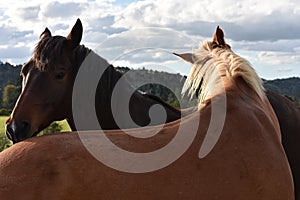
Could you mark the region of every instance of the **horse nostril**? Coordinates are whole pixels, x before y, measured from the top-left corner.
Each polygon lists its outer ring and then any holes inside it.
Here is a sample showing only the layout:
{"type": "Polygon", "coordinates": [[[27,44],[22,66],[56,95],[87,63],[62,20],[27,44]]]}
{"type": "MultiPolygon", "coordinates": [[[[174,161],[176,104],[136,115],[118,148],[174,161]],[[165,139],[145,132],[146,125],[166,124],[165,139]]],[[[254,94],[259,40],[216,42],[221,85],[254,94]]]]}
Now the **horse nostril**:
{"type": "Polygon", "coordinates": [[[12,134],[13,132],[13,128],[12,130],[11,124],[7,124],[6,127],[6,136],[7,136],[9,140],[13,140],[12,134]]]}
{"type": "Polygon", "coordinates": [[[8,123],[7,125],[6,123],[6,134],[7,138],[13,142],[14,143],[16,143],[15,132],[14,127],[12,123],[8,123]]]}

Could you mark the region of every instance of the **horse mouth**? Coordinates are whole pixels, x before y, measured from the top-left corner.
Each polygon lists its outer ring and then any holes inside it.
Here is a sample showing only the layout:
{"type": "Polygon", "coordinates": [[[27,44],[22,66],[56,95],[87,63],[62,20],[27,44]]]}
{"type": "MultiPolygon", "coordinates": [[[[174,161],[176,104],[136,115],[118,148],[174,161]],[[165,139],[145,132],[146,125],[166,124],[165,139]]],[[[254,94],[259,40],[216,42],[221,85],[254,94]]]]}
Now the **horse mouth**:
{"type": "Polygon", "coordinates": [[[36,136],[40,133],[46,128],[51,124],[47,125],[43,125],[39,126],[36,130],[32,135],[31,137],[35,137],[36,136]]]}
{"type": "Polygon", "coordinates": [[[15,138],[11,136],[8,132],[6,134],[9,140],[11,140],[13,144],[15,144],[19,142],[21,142],[25,140],[29,139],[38,135],[40,131],[37,131],[35,132],[30,136],[22,138],[15,138]]]}
{"type": "MultiPolygon", "coordinates": [[[[33,133],[31,137],[34,137],[38,135],[40,131],[37,131],[33,133]]],[[[41,129],[41,131],[42,131],[42,130],[41,129]]]]}
{"type": "Polygon", "coordinates": [[[31,137],[35,137],[36,136],[44,130],[47,126],[39,126],[32,135],[31,137]]]}

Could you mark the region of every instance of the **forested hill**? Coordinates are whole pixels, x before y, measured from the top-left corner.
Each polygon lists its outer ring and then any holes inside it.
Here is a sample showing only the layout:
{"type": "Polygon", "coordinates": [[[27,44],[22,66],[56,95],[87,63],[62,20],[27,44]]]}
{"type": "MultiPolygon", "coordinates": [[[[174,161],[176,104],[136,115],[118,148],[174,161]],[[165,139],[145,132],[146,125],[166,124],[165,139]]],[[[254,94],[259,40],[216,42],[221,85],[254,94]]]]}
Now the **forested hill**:
{"type": "Polygon", "coordinates": [[[264,86],[269,89],[275,92],[286,95],[292,97],[294,97],[299,103],[300,101],[300,78],[298,77],[293,77],[291,78],[282,79],[268,80],[269,81],[264,80],[264,86]]]}
{"type": "MultiPolygon", "coordinates": [[[[126,77],[131,84],[136,87],[142,85],[139,89],[158,96],[164,100],[173,103],[175,96],[169,93],[171,89],[175,94],[180,96],[181,89],[184,83],[185,77],[179,74],[173,74],[165,72],[161,72],[150,70],[145,69],[145,68],[134,70],[127,67],[117,67],[116,69],[123,72],[126,72],[130,70],[131,73],[127,74],[127,77],[126,77]],[[142,83],[158,82],[157,81],[161,82],[164,85],[169,85],[170,89],[153,84],[149,84],[143,85],[142,83]]],[[[278,93],[289,96],[295,99],[300,103],[300,78],[295,77],[291,78],[283,79],[268,80],[264,80],[265,87],[278,93]]],[[[21,80],[20,73],[21,65],[14,66],[8,63],[2,63],[0,60],[0,97],[2,97],[4,87],[9,84],[15,85],[19,87],[21,86],[21,80]]]]}

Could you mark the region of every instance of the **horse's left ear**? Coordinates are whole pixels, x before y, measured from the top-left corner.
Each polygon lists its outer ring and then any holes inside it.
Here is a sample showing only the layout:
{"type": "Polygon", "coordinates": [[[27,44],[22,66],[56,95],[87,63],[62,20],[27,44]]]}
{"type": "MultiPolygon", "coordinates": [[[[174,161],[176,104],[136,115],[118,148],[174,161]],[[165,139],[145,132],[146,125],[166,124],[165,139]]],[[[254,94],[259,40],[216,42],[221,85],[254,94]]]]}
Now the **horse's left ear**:
{"type": "Polygon", "coordinates": [[[79,45],[82,38],[83,29],[82,24],[80,20],[81,19],[77,19],[77,20],[70,33],[68,34],[67,39],[71,42],[71,46],[72,48],[76,48],[79,45]]]}
{"type": "Polygon", "coordinates": [[[47,38],[47,37],[51,37],[51,33],[49,29],[47,28],[45,28],[45,29],[41,35],[40,34],[40,39],[47,38]]]}
{"type": "Polygon", "coordinates": [[[173,53],[175,55],[192,64],[196,63],[195,62],[195,57],[193,53],[185,53],[181,54],[173,53]]]}
{"type": "Polygon", "coordinates": [[[223,47],[227,46],[224,38],[224,33],[222,29],[217,26],[216,31],[214,34],[213,39],[213,43],[214,41],[217,45],[221,46],[225,46],[223,47]]]}

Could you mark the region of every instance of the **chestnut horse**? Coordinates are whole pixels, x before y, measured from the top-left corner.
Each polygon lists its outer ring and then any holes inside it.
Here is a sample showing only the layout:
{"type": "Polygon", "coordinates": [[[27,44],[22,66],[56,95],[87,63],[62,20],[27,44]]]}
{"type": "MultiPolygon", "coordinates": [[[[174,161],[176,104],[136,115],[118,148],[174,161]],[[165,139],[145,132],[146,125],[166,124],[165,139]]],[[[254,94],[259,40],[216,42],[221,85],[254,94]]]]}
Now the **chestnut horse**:
{"type": "Polygon", "coordinates": [[[140,128],[128,130],[129,135],[120,130],[102,131],[77,132],[49,135],[20,142],[0,153],[0,195],[3,200],[26,199],[128,199],[212,199],[261,200],[270,199],[287,200],[294,199],[293,183],[289,167],[280,139],[279,125],[275,114],[264,92],[262,82],[248,62],[234,53],[225,42],[222,29],[217,28],[213,41],[204,41],[196,54],[192,56],[196,60],[188,60],[195,63],[185,85],[185,91],[191,94],[199,91],[199,107],[198,111],[179,120],[165,124],[155,136],[145,139],[130,136],[156,130],[157,126],[140,128]],[[143,153],[140,159],[155,151],[160,151],[164,158],[151,160],[157,164],[166,160],[181,147],[181,141],[175,143],[170,154],[164,154],[165,148],[177,137],[178,131],[182,125],[184,138],[194,137],[192,143],[174,162],[165,167],[145,173],[131,173],[130,168],[138,168],[141,164],[145,167],[153,164],[120,157],[109,157],[108,162],[113,160],[129,167],[128,172],[111,168],[94,154],[86,149],[87,145],[97,152],[115,153],[108,144],[102,142],[108,137],[113,144],[136,154],[143,153]],[[213,116],[214,106],[225,109],[226,117],[216,144],[205,156],[199,156],[209,130],[214,132],[219,130],[209,126],[215,120],[213,116]],[[198,124],[198,128],[193,130],[194,123],[198,124]],[[226,98],[226,103],[224,107],[224,94],[226,98]]]}
{"type": "MultiPolygon", "coordinates": [[[[61,120],[66,119],[74,132],[76,129],[73,119],[72,106],[72,94],[74,82],[79,69],[86,56],[90,54],[91,50],[79,44],[82,37],[83,28],[79,18],[67,37],[57,36],[52,36],[48,28],[41,34],[40,39],[35,49],[32,57],[23,67],[21,71],[23,78],[23,84],[22,91],[9,119],[7,120],[6,129],[6,133],[9,139],[15,143],[34,136],[39,132],[56,120],[61,120]]],[[[106,65],[98,67],[105,69],[98,85],[95,99],[97,103],[95,105],[99,123],[102,129],[119,129],[114,119],[111,108],[111,96],[115,85],[121,77],[122,73],[115,70],[107,61],[100,57],[106,65]]],[[[181,111],[169,105],[155,96],[149,95],[136,90],[131,97],[129,105],[130,114],[134,122],[140,126],[145,126],[152,122],[148,113],[150,107],[156,104],[162,105],[167,114],[166,119],[166,123],[181,118],[181,111]]],[[[123,81],[122,86],[122,91],[132,91],[133,89],[128,82],[123,81]]],[[[132,124],[125,124],[121,128],[133,128],[132,124]]],[[[163,123],[153,122],[153,125],[163,123]]],[[[119,96],[120,100],[124,97],[119,96]]]]}

